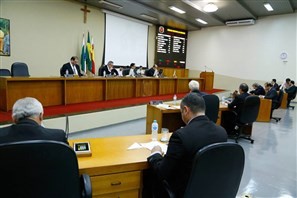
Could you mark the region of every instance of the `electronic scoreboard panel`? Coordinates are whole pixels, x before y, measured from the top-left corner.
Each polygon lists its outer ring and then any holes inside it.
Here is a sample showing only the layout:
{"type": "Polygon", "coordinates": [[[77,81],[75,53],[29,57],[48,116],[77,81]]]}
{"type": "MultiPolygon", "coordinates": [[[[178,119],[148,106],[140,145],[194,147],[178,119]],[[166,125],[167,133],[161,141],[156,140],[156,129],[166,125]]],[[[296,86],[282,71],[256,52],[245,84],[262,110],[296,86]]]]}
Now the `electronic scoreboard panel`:
{"type": "Polygon", "coordinates": [[[186,58],[187,36],[187,31],[183,30],[180,30],[164,26],[157,26],[156,37],[156,49],[155,60],[156,64],[160,67],[182,68],[186,68],[186,58]]]}

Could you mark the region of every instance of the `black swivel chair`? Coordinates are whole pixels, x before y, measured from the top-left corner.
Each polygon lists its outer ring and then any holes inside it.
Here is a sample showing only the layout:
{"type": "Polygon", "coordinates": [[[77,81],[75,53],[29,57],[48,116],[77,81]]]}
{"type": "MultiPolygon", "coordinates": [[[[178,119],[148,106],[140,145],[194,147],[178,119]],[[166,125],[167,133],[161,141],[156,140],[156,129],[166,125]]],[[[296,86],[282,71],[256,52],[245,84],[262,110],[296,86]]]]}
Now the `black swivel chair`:
{"type": "Polygon", "coordinates": [[[205,102],[206,109],[205,110],[205,114],[209,119],[215,123],[216,123],[218,118],[219,106],[220,104],[218,96],[214,95],[204,95],[203,98],[205,102]]]}
{"type": "Polygon", "coordinates": [[[80,197],[92,198],[92,192],[90,177],[84,173],[80,178],[79,173],[77,158],[75,153],[71,147],[63,143],[54,141],[36,140],[26,141],[10,143],[5,143],[0,145],[0,157],[1,161],[0,165],[1,175],[0,185],[1,191],[1,197],[13,197],[32,198],[30,197],[47,198],[59,197],[68,198],[82,198],[80,197]]]}
{"type": "Polygon", "coordinates": [[[278,122],[282,119],[279,117],[273,117],[272,115],[275,109],[278,109],[281,105],[283,97],[283,90],[280,90],[278,93],[277,103],[276,103],[272,106],[271,115],[271,119],[276,120],[274,121],[278,122]]]}
{"type": "Polygon", "coordinates": [[[29,77],[29,75],[30,77],[28,68],[27,64],[20,62],[16,62],[12,64],[11,69],[11,76],[14,77],[29,77]]]}
{"type": "Polygon", "coordinates": [[[236,142],[237,143],[238,143],[238,139],[242,138],[248,140],[250,140],[253,145],[254,140],[252,139],[251,138],[251,134],[245,134],[244,131],[245,127],[250,126],[251,128],[252,123],[255,122],[258,116],[259,109],[260,105],[260,98],[257,96],[248,96],[247,98],[246,96],[244,103],[242,107],[239,115],[237,115],[236,122],[235,130],[235,134],[234,138],[236,142]]]}
{"type": "Polygon", "coordinates": [[[127,68],[125,69],[124,69],[122,73],[124,77],[125,76],[129,75],[130,70],[131,69],[127,68]]]}
{"type": "MultiPolygon", "coordinates": [[[[222,143],[216,143],[206,146],[198,151],[195,156],[193,162],[192,170],[187,186],[184,196],[184,198],[190,198],[197,197],[201,198],[224,197],[236,197],[241,180],[244,168],[245,157],[243,148],[238,144],[228,142],[222,143]]],[[[177,197],[169,186],[167,182],[164,180],[165,188],[168,193],[170,198],[175,198],[177,197]]]]}
{"type": "Polygon", "coordinates": [[[0,76],[11,76],[10,70],[8,69],[0,69],[0,76]]]}

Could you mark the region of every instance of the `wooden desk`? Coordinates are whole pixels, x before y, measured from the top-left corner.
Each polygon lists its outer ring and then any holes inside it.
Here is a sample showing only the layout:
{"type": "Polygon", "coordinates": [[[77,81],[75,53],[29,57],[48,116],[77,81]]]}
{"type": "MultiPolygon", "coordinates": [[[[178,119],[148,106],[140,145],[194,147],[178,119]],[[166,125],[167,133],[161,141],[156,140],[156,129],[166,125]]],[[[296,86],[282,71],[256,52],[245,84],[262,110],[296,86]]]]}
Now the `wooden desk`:
{"type": "MultiPolygon", "coordinates": [[[[159,125],[159,134],[161,131],[161,127],[170,129],[168,130],[172,132],[173,132],[181,127],[185,125],[182,120],[181,118],[181,114],[179,109],[168,109],[157,107],[156,105],[152,105],[148,104],[147,106],[146,127],[146,133],[149,134],[151,133],[151,123],[156,119],[159,125]]],[[[256,121],[263,122],[270,122],[270,118],[271,106],[272,101],[267,99],[260,99],[260,107],[257,119],[256,121]]],[[[225,105],[220,103],[220,107],[218,117],[216,124],[221,125],[222,112],[225,111],[229,111],[228,107],[225,105]]]]}
{"type": "Polygon", "coordinates": [[[127,150],[134,142],[143,143],[151,141],[151,135],[140,135],[136,136],[128,136],[90,139],[70,140],[69,142],[72,147],[74,142],[89,141],[91,146],[92,156],[90,157],[78,157],[78,159],[80,174],[86,173],[90,176],[92,184],[93,197],[112,197],[135,198],[140,197],[142,182],[142,171],[148,168],[147,158],[150,154],[149,149],[143,149],[127,150]]]}
{"type": "Polygon", "coordinates": [[[0,77],[0,110],[7,111],[11,110],[14,103],[17,100],[24,97],[33,97],[39,100],[45,107],[49,106],[64,105],[88,102],[95,102],[118,99],[152,96],[171,94],[184,93],[189,91],[188,84],[192,80],[198,80],[202,86],[204,83],[204,79],[198,78],[152,78],[148,77],[140,78],[129,78],[125,77],[119,78],[89,77],[76,77],[72,78],[56,77],[42,77],[38,78],[34,77],[0,77]]]}
{"type": "Polygon", "coordinates": [[[282,99],[280,108],[285,109],[287,109],[287,103],[288,93],[283,93],[283,98],[282,99]]]}

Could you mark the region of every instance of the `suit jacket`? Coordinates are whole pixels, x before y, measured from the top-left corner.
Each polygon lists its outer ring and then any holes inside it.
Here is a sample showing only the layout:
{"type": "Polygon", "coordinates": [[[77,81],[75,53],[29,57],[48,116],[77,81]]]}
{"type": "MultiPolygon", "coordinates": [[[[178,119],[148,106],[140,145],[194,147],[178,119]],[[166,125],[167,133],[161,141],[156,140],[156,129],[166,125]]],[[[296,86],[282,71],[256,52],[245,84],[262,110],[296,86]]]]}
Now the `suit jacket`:
{"type": "Polygon", "coordinates": [[[147,76],[154,76],[155,70],[154,68],[149,68],[151,69],[147,70],[146,75],[147,76]]]}
{"type": "Polygon", "coordinates": [[[272,101],[272,109],[275,109],[278,103],[278,95],[277,91],[273,88],[271,88],[266,94],[264,98],[267,99],[271,99],[272,101]]]}
{"type": "Polygon", "coordinates": [[[229,104],[228,103],[228,108],[232,109],[237,113],[239,114],[242,106],[246,97],[250,96],[249,95],[248,93],[241,93],[241,94],[236,96],[233,101],[229,104]]]}
{"type": "Polygon", "coordinates": [[[214,143],[227,141],[227,134],[224,128],[215,124],[211,121],[205,116],[199,116],[191,120],[189,124],[173,133],[169,141],[167,152],[164,157],[158,153],[154,154],[147,158],[150,165],[161,181],[165,179],[178,195],[178,197],[182,197],[186,188],[189,177],[191,172],[192,166],[192,162],[197,151],[207,145],[214,143]]]}
{"type": "Polygon", "coordinates": [[[290,86],[289,88],[285,89],[286,93],[288,93],[288,99],[292,99],[296,94],[296,86],[294,85],[290,86]]]}
{"type": "MultiPolygon", "coordinates": [[[[68,70],[68,73],[73,75],[74,73],[73,69],[72,68],[72,67],[69,62],[67,63],[65,63],[62,67],[60,71],[60,75],[63,76],[66,74],[66,70],[68,70]]],[[[75,65],[77,71],[79,76],[82,76],[80,69],[78,65],[75,65]]]]}
{"type": "Polygon", "coordinates": [[[250,92],[251,94],[258,95],[265,95],[266,93],[264,89],[260,84],[256,89],[250,92]]]}
{"type": "Polygon", "coordinates": [[[37,123],[33,120],[29,119],[21,119],[17,124],[13,124],[10,126],[2,128],[0,128],[0,143],[4,143],[21,141],[34,140],[47,140],[60,141],[68,144],[64,131],[59,129],[51,129],[45,128],[37,123]]]}
{"type": "Polygon", "coordinates": [[[194,89],[196,90],[192,90],[192,93],[198,93],[196,94],[202,97],[205,95],[207,95],[207,93],[203,92],[199,92],[201,91],[194,89]]]}

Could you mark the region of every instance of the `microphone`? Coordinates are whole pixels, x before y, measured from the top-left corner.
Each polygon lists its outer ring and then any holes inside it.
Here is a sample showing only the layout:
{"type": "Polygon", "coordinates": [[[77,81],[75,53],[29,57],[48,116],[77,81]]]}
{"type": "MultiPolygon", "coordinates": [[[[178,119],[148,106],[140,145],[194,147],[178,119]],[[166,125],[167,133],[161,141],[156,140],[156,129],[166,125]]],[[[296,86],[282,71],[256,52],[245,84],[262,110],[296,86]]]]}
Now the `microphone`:
{"type": "Polygon", "coordinates": [[[65,136],[68,141],[69,131],[69,120],[68,115],[65,116],[66,120],[65,132],[65,136]]]}
{"type": "Polygon", "coordinates": [[[213,73],[213,69],[205,65],[205,71],[206,73],[206,68],[210,69],[213,73]]]}

